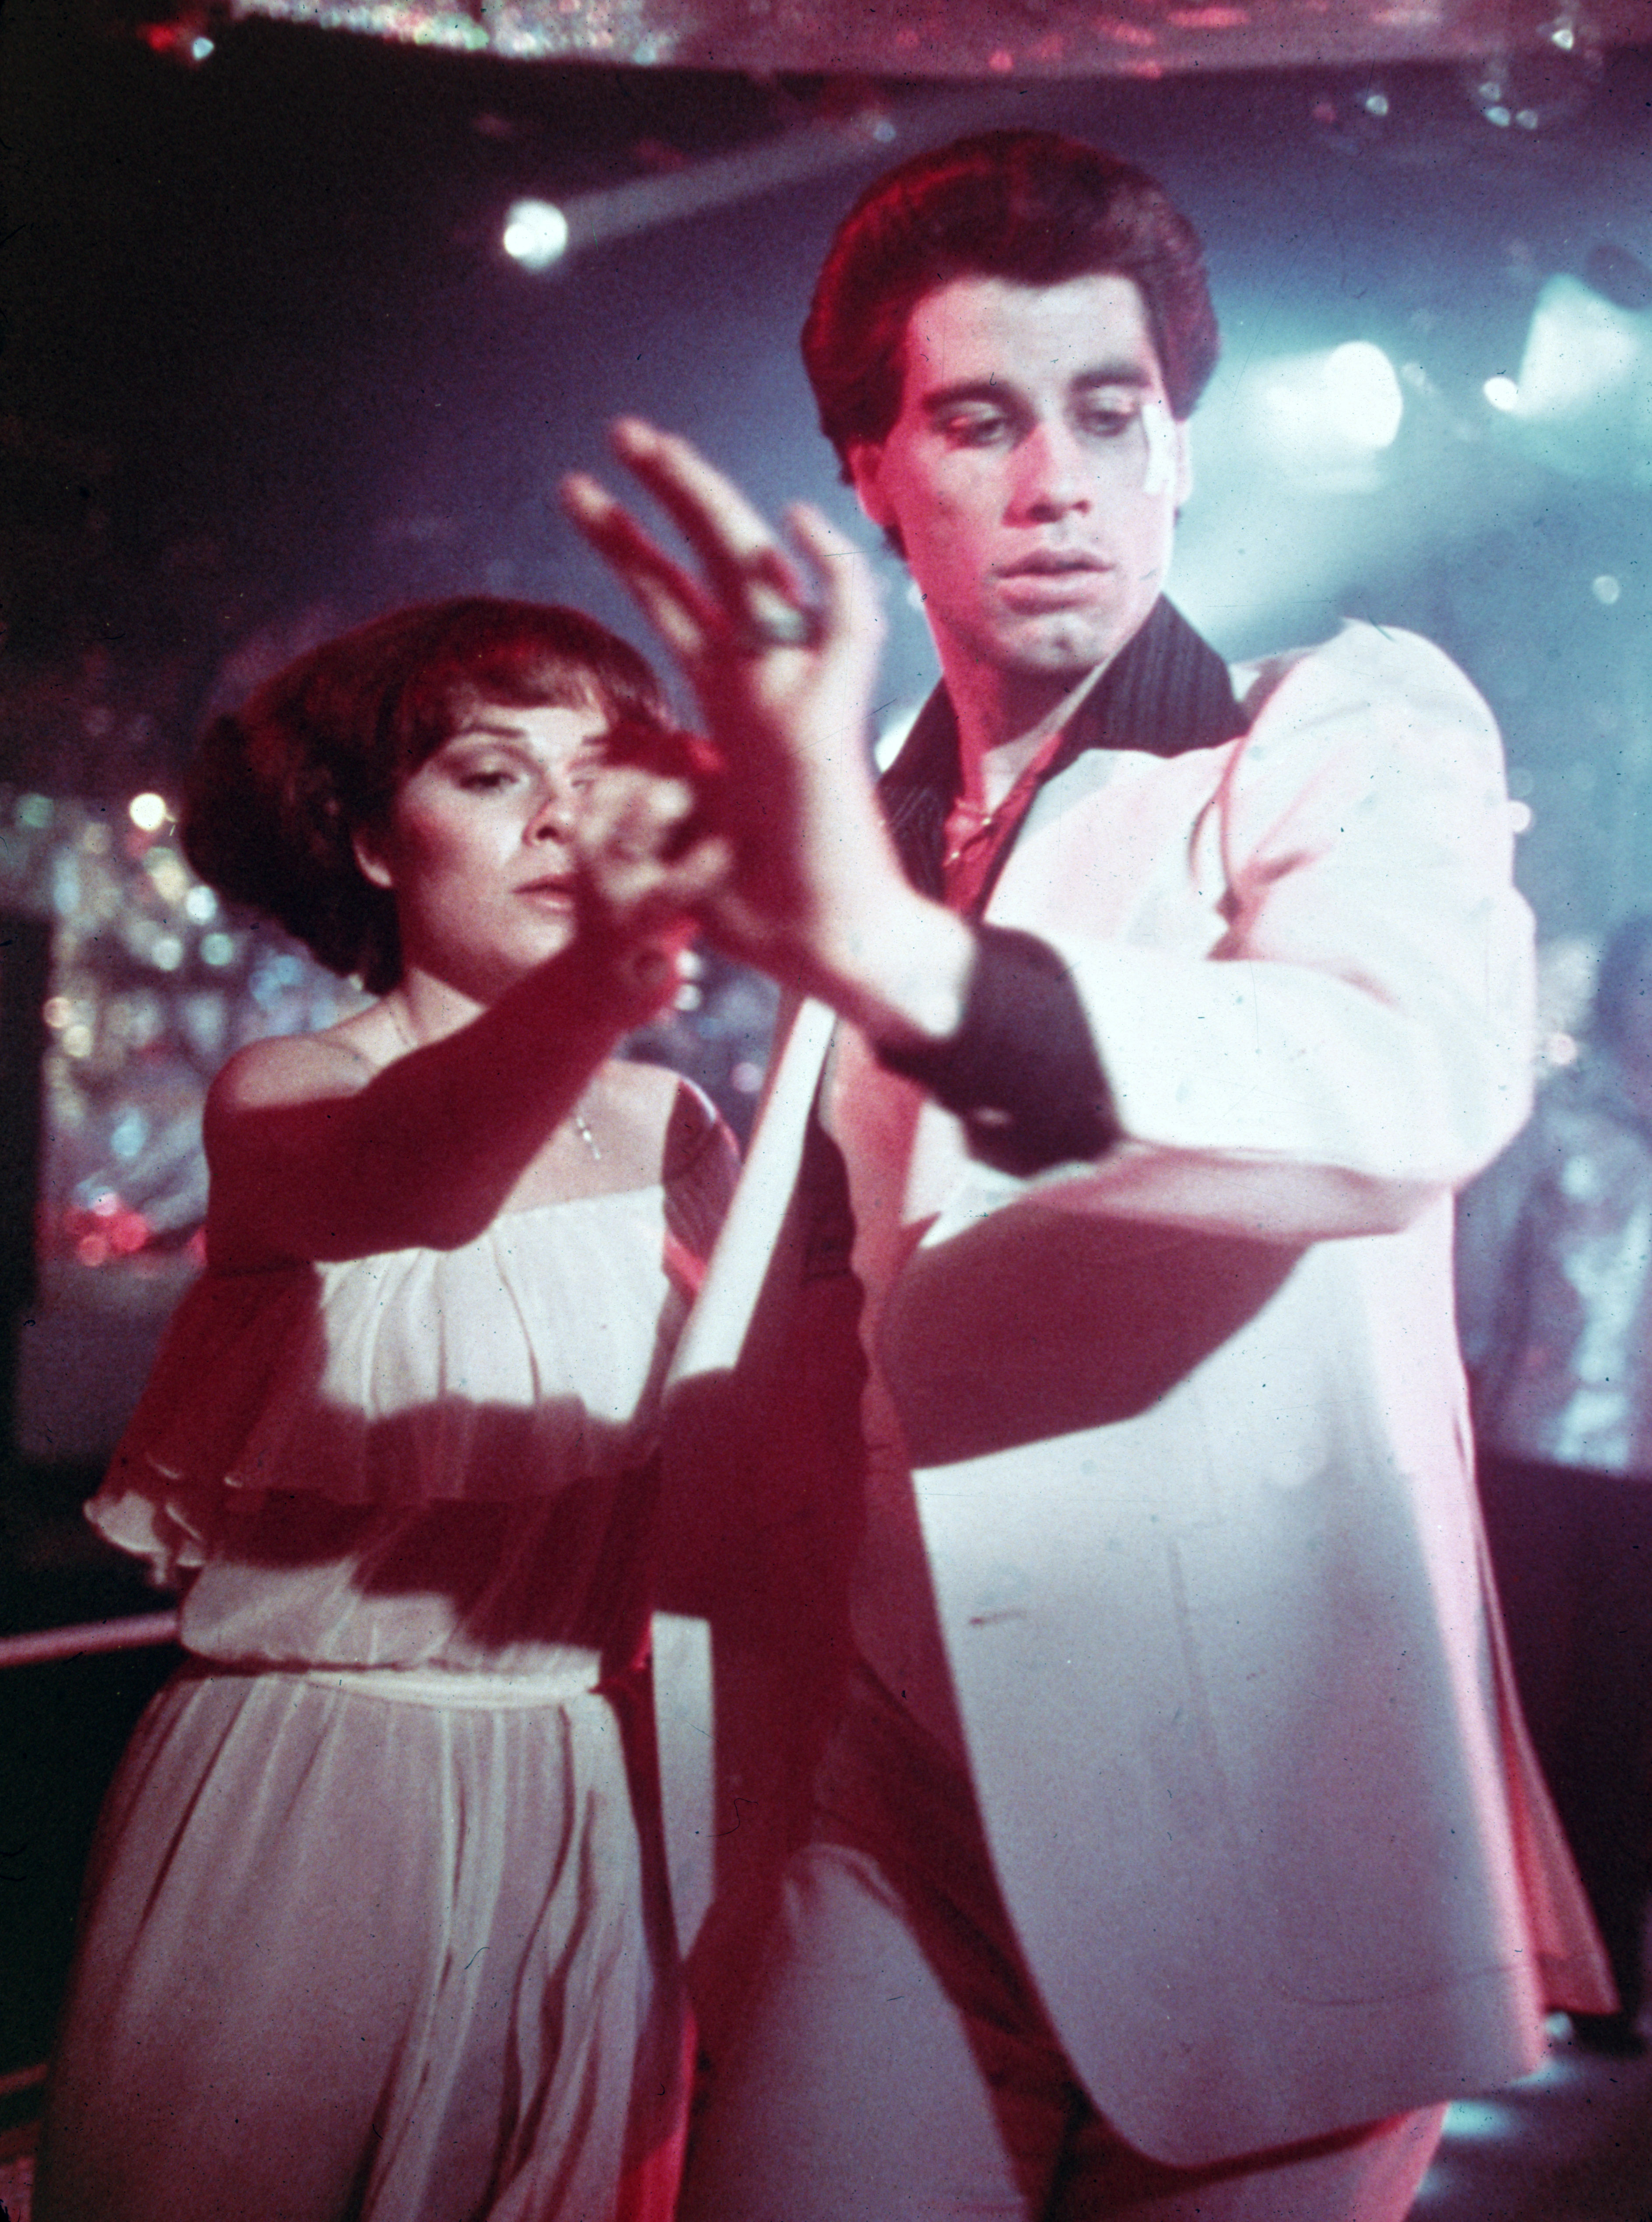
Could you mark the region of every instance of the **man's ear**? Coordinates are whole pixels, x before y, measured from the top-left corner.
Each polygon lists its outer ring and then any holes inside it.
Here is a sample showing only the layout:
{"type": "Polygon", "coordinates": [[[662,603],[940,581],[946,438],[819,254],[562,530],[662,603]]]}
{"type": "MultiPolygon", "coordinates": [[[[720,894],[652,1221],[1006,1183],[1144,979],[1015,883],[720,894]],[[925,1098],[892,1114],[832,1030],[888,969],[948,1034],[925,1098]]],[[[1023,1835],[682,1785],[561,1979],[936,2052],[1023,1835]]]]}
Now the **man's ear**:
{"type": "Polygon", "coordinates": [[[882,446],[870,443],[852,443],[847,450],[847,468],[864,515],[882,530],[886,544],[904,563],[907,553],[883,479],[882,468],[883,451],[882,446]]]}
{"type": "Polygon", "coordinates": [[[393,875],[382,851],[380,836],[374,828],[359,828],[352,832],[352,848],[356,863],[363,876],[373,885],[387,890],[394,887],[393,875]]]}
{"type": "Polygon", "coordinates": [[[1187,419],[1174,420],[1177,449],[1175,459],[1175,512],[1179,516],[1191,493],[1194,483],[1190,424],[1187,419]]]}
{"type": "Polygon", "coordinates": [[[883,446],[879,443],[862,442],[851,443],[847,450],[848,474],[864,513],[872,524],[886,532],[893,528],[893,517],[882,481],[883,446]]]}

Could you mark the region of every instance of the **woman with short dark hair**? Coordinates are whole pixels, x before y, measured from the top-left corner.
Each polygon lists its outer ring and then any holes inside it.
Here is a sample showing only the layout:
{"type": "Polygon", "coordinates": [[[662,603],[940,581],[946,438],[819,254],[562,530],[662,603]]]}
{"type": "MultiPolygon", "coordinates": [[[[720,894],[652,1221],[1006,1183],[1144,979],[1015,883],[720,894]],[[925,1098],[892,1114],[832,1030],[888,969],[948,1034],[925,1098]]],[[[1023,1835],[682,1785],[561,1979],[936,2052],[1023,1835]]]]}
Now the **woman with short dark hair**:
{"type": "MultiPolygon", "coordinates": [[[[53,2075],[35,2212],[47,2222],[311,2222],[668,2217],[682,2139],[686,2026],[648,1772],[646,1646],[656,1411],[666,1360],[732,1180],[732,1145],[704,1097],[671,1074],[612,1057],[619,1039],[671,995],[688,882],[627,908],[590,800],[617,761],[686,771],[690,756],[641,657],[576,612],[470,599],[388,615],[304,657],[209,731],[185,811],[188,853],[219,891],[276,917],[379,999],[323,1034],[255,1043],[229,1062],[208,1100],[209,1255],[90,1516],[180,1591],[185,1666],[147,1712],[110,1793],[89,1876],[81,1943],[53,2075]]],[[[654,808],[690,790],[651,779],[654,808]]]]}

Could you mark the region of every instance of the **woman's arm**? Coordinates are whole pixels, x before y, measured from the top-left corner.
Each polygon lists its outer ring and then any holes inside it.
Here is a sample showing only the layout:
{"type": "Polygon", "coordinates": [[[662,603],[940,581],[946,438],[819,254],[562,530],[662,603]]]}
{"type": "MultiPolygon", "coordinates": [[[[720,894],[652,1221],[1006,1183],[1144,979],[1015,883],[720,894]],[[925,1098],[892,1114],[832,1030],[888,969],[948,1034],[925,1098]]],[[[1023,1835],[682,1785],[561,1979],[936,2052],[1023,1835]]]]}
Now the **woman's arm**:
{"type": "Polygon", "coordinates": [[[622,1034],[656,1011],[675,980],[670,958],[656,945],[641,953],[582,940],[526,976],[463,1027],[378,1070],[343,1031],[259,1042],[241,1051],[221,1072],[207,1099],[204,1136],[212,1182],[207,1239],[215,1264],[236,1270],[297,1259],[333,1260],[411,1246],[456,1248],[489,1225],[525,1166],[570,1112],[622,1034]]]}

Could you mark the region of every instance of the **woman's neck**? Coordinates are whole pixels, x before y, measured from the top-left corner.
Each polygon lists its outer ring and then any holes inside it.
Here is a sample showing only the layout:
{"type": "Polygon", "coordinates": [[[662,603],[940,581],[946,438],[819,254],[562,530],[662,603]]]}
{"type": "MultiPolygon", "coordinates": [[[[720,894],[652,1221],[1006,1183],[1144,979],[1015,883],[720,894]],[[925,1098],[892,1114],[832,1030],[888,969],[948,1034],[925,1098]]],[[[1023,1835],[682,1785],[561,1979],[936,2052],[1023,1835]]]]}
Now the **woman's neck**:
{"type": "Polygon", "coordinates": [[[418,1048],[449,1036],[474,1020],[487,1006],[439,976],[411,964],[398,982],[382,999],[382,1005],[397,1034],[407,1048],[418,1048]]]}

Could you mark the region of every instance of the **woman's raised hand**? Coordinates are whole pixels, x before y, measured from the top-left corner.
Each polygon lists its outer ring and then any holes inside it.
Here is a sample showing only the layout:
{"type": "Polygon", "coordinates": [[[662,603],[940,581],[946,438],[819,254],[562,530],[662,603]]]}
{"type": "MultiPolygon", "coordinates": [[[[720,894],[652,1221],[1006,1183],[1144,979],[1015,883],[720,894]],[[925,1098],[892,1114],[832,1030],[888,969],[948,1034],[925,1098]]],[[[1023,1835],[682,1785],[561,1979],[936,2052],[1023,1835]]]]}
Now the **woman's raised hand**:
{"type": "MultiPolygon", "coordinates": [[[[698,573],[673,559],[617,500],[584,474],[564,481],[564,501],[572,520],[625,583],[679,662],[700,703],[718,767],[700,782],[699,803],[655,850],[663,863],[696,863],[709,884],[694,900],[710,932],[730,952],[858,1016],[887,1001],[877,976],[883,956],[920,901],[908,886],[877,813],[867,754],[870,700],[883,627],[869,568],[857,550],[815,509],[799,505],[787,514],[795,559],[743,493],[684,440],[629,418],[614,429],[616,453],[675,524],[700,562],[698,573]]],[[[671,807],[668,798],[641,804],[642,817],[671,807]]]]}

